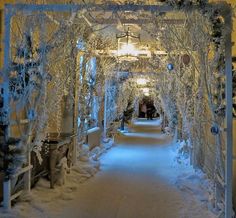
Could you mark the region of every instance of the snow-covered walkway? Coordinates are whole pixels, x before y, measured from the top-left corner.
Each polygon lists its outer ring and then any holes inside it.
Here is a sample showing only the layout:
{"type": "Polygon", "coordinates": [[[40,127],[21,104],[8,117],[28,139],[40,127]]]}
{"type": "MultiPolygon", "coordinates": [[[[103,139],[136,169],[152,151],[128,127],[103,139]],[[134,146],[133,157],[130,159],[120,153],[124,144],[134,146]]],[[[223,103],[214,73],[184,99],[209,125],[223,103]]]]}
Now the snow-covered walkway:
{"type": "Polygon", "coordinates": [[[158,120],[152,121],[139,121],[135,122],[131,130],[118,138],[117,144],[107,153],[101,159],[101,171],[85,183],[81,184],[73,191],[75,196],[73,199],[62,204],[58,203],[58,206],[54,203],[52,207],[44,208],[35,218],[39,217],[62,218],[180,218],[202,218],[215,217],[212,213],[207,210],[207,206],[194,196],[190,189],[182,191],[176,185],[177,178],[184,173],[188,174],[188,168],[174,165],[173,158],[174,154],[171,143],[171,139],[161,133],[158,120]]]}
{"type": "Polygon", "coordinates": [[[167,148],[171,140],[162,134],[158,125],[158,121],[140,121],[135,123],[132,133],[126,133],[125,136],[119,137],[117,145],[113,148],[102,158],[101,167],[101,171],[92,179],[82,185],[77,193],[78,197],[69,204],[68,207],[64,208],[57,217],[84,218],[175,218],[179,217],[186,218],[196,217],[203,218],[211,217],[209,212],[195,199],[179,191],[173,184],[178,175],[171,159],[173,155],[171,149],[167,148]]]}

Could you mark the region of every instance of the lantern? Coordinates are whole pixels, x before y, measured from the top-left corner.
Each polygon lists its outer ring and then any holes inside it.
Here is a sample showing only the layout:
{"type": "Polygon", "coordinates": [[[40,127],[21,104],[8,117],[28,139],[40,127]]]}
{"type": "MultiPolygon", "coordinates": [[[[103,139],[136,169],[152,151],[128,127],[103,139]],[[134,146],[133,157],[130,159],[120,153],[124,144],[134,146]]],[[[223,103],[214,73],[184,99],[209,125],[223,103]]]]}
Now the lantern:
{"type": "Polygon", "coordinates": [[[142,90],[144,95],[147,96],[149,96],[150,95],[149,90],[149,88],[143,88],[142,90]]]}
{"type": "Polygon", "coordinates": [[[118,42],[118,46],[117,55],[120,61],[124,60],[129,61],[133,61],[137,60],[138,53],[138,49],[137,48],[140,41],[140,35],[136,35],[130,32],[129,26],[127,31],[120,34],[117,34],[116,37],[118,42]]]}

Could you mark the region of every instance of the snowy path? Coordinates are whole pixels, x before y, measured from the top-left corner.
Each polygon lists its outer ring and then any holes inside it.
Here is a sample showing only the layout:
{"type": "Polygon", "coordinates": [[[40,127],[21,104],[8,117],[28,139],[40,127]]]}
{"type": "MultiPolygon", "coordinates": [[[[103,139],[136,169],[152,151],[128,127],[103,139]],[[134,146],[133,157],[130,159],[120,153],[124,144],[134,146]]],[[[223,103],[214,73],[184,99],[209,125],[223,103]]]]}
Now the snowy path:
{"type": "Polygon", "coordinates": [[[117,145],[113,148],[102,158],[101,167],[101,171],[92,179],[82,185],[78,191],[78,197],[67,207],[63,209],[56,217],[85,218],[175,218],[179,217],[186,218],[196,217],[203,218],[212,217],[203,206],[194,199],[180,192],[173,184],[178,174],[170,159],[172,158],[172,153],[168,146],[170,139],[160,133],[157,121],[150,121],[148,122],[136,122],[132,133],[127,133],[126,136],[120,137],[117,145]]]}
{"type": "Polygon", "coordinates": [[[131,132],[119,137],[117,145],[110,150],[101,159],[101,170],[95,176],[84,183],[79,185],[75,188],[71,187],[74,197],[70,200],[64,199],[53,202],[49,202],[43,206],[38,205],[34,208],[28,209],[28,217],[58,218],[206,218],[215,216],[207,210],[205,204],[196,199],[191,192],[183,192],[178,189],[175,184],[176,178],[184,173],[188,174],[187,170],[184,166],[181,172],[181,166],[177,167],[173,162],[173,153],[170,138],[160,133],[159,121],[140,121],[135,123],[131,132]]]}

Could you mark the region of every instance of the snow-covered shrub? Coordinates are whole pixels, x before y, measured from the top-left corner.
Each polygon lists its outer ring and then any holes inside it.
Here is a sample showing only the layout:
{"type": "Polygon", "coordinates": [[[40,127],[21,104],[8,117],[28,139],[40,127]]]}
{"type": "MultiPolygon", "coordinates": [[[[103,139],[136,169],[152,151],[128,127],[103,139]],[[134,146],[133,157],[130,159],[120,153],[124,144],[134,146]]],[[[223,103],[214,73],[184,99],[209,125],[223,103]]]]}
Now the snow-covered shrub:
{"type": "Polygon", "coordinates": [[[191,148],[190,142],[188,141],[178,141],[176,144],[177,154],[176,158],[177,162],[181,164],[183,163],[187,165],[190,165],[191,148]]]}
{"type": "Polygon", "coordinates": [[[57,184],[63,186],[61,185],[65,185],[66,181],[66,176],[69,171],[69,168],[67,162],[67,158],[65,157],[63,158],[62,158],[57,166],[57,167],[59,170],[56,180],[56,182],[57,184]]]}

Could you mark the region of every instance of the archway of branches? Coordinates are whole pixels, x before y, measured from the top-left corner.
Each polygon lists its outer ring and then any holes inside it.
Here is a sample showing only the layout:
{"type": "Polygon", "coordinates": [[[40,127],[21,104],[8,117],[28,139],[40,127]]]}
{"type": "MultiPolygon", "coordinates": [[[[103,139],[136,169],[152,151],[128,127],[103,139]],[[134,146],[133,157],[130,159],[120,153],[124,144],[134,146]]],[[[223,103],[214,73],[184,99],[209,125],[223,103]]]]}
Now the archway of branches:
{"type": "Polygon", "coordinates": [[[20,139],[20,145],[13,151],[14,161],[5,168],[7,175],[13,175],[26,161],[28,152],[34,151],[40,161],[42,145],[49,134],[53,133],[58,137],[67,134],[74,138],[71,150],[72,161],[75,161],[76,150],[80,149],[90,127],[101,126],[106,130],[103,137],[107,138],[112,135],[127,111],[127,122],[136,115],[137,105],[144,95],[143,89],[148,87],[150,96],[159,112],[164,110],[164,117],[167,121],[168,131],[173,135],[177,133],[178,139],[188,141],[187,146],[181,151],[190,155],[193,166],[201,168],[214,182],[215,186],[214,201],[216,208],[224,203],[225,180],[226,140],[224,131],[226,106],[225,91],[225,41],[231,30],[225,24],[225,5],[208,5],[202,1],[191,2],[191,4],[177,4],[167,1],[167,5],[178,10],[173,19],[173,13],[165,13],[157,11],[144,11],[140,10],[138,15],[132,15],[129,11],[115,10],[109,10],[108,17],[104,18],[102,13],[106,12],[101,5],[99,12],[85,5],[84,9],[60,13],[41,10],[25,13],[23,9],[14,11],[11,22],[10,64],[8,67],[10,103],[10,128],[12,136],[20,139]],[[117,25],[105,23],[110,19],[119,21],[133,19],[146,37],[139,45],[152,54],[148,57],[139,57],[134,61],[120,61],[116,54],[111,54],[111,51],[117,50],[116,33],[111,34],[111,30],[120,31],[117,25]],[[145,78],[148,83],[144,86],[136,83],[139,78],[145,78]],[[97,23],[98,18],[103,22],[97,23]]]}

